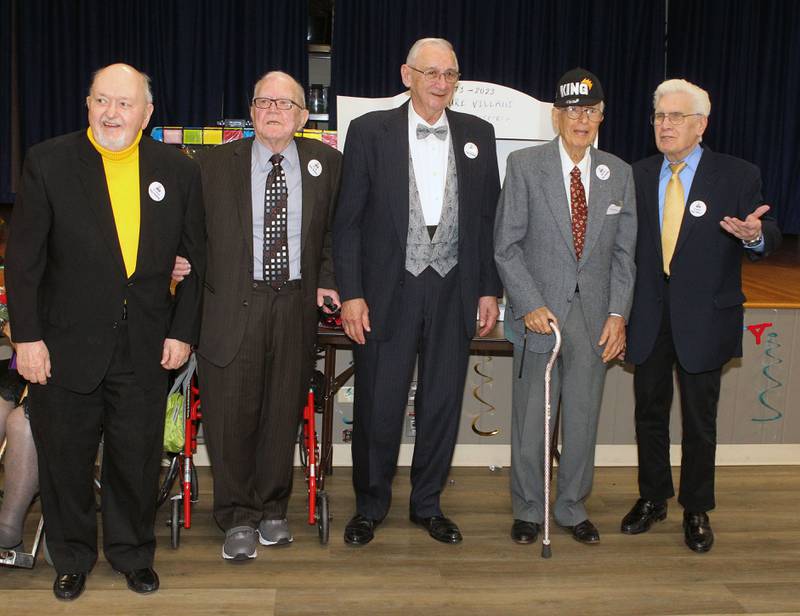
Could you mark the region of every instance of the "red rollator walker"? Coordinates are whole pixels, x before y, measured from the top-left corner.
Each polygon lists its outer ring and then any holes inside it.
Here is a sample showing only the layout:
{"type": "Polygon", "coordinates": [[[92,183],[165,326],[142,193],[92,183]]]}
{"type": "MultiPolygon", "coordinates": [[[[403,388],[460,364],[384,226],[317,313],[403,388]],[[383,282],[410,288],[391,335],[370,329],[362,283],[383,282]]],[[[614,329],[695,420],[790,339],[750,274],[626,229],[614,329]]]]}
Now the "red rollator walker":
{"type": "Polygon", "coordinates": [[[160,489],[157,503],[159,507],[169,498],[171,504],[170,515],[167,523],[171,531],[171,546],[175,549],[179,546],[181,528],[191,529],[191,512],[192,504],[197,502],[199,490],[197,473],[193,459],[197,449],[197,438],[202,415],[196,371],[196,358],[193,352],[185,369],[176,379],[176,385],[183,395],[182,408],[183,412],[184,432],[183,448],[178,452],[167,454],[171,457],[170,465],[160,489]],[[179,479],[179,490],[174,496],[169,496],[176,479],[179,479]]]}
{"type": "Polygon", "coordinates": [[[309,389],[306,405],[303,410],[303,428],[300,452],[301,462],[304,466],[308,495],[308,525],[317,525],[320,543],[324,545],[328,543],[331,518],[328,495],[324,488],[324,472],[321,460],[319,443],[316,432],[314,394],[313,389],[309,389]]]}

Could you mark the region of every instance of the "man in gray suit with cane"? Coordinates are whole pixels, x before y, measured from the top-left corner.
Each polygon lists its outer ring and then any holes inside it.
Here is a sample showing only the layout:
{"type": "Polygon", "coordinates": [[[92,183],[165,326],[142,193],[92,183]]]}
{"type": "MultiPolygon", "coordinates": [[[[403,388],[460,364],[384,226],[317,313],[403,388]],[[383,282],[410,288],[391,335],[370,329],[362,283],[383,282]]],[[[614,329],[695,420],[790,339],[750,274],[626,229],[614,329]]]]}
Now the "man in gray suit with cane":
{"type": "Polygon", "coordinates": [[[512,539],[520,544],[534,543],[543,520],[544,372],[555,340],[549,322],[556,321],[563,335],[561,354],[552,373],[551,400],[553,410],[561,400],[563,445],[558,474],[558,494],[554,509],[555,522],[569,530],[576,541],[591,544],[599,542],[599,532],[588,518],[585,503],[592,486],[597,424],[608,362],[625,354],[625,325],[631,306],[635,272],[636,208],[631,167],[616,157],[591,147],[603,118],[603,90],[597,76],[578,67],[566,73],[559,83],[551,119],[559,136],[549,143],[510,154],[504,186],[499,200],[495,229],[495,260],[509,300],[505,320],[506,337],[514,344],[514,382],[512,396],[512,539]]]}

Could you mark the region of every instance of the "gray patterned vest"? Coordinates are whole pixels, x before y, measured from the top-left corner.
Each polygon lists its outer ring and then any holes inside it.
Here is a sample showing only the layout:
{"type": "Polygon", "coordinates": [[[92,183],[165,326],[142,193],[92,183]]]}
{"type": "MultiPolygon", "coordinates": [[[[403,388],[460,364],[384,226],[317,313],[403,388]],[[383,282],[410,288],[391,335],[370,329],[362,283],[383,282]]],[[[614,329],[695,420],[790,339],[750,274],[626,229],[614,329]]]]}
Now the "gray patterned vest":
{"type": "Polygon", "coordinates": [[[409,220],[406,253],[406,270],[416,277],[429,266],[443,277],[457,264],[458,256],[458,183],[452,137],[450,141],[442,211],[435,234],[431,240],[426,226],[414,172],[413,162],[409,153],[409,220]]]}

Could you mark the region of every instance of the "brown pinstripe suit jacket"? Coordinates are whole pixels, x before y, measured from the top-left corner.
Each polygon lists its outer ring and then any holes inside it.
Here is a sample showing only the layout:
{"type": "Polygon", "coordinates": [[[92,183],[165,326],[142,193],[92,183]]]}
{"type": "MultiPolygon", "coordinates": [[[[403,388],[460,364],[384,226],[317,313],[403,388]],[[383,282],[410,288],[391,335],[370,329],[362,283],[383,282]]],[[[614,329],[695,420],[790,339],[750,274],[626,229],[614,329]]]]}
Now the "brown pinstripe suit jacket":
{"type": "MultiPolygon", "coordinates": [[[[241,344],[251,302],[253,273],[251,171],[252,138],[216,147],[201,156],[200,161],[206,213],[208,260],[205,281],[203,313],[198,353],[212,363],[223,368],[233,360],[241,344]]],[[[317,324],[316,288],[336,288],[331,255],[330,227],[339,189],[341,154],[334,149],[315,140],[296,138],[302,176],[301,266],[304,332],[300,348],[313,361],[317,324]],[[315,177],[308,172],[308,162],[315,159],[322,164],[322,173],[315,177]]]]}

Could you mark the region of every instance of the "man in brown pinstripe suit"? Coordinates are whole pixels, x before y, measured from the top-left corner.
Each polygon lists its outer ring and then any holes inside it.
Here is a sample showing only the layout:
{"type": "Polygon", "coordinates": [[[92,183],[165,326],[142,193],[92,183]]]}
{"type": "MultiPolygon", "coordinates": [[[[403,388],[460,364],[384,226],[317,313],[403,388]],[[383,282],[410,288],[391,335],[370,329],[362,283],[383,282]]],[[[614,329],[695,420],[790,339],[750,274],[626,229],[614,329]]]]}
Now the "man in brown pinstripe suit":
{"type": "Polygon", "coordinates": [[[256,82],[251,111],[256,137],[219,146],[200,159],[206,207],[209,261],[205,285],[203,317],[198,355],[206,434],[214,474],[214,516],[226,534],[222,558],[233,560],[254,559],[258,542],[264,545],[289,544],[293,539],[285,516],[291,488],[293,453],[303,400],[314,362],[317,310],[326,295],[339,304],[331,261],[329,224],[338,192],[341,154],[320,142],[293,136],[307,121],[303,88],[288,74],[272,71],[256,82]]]}

